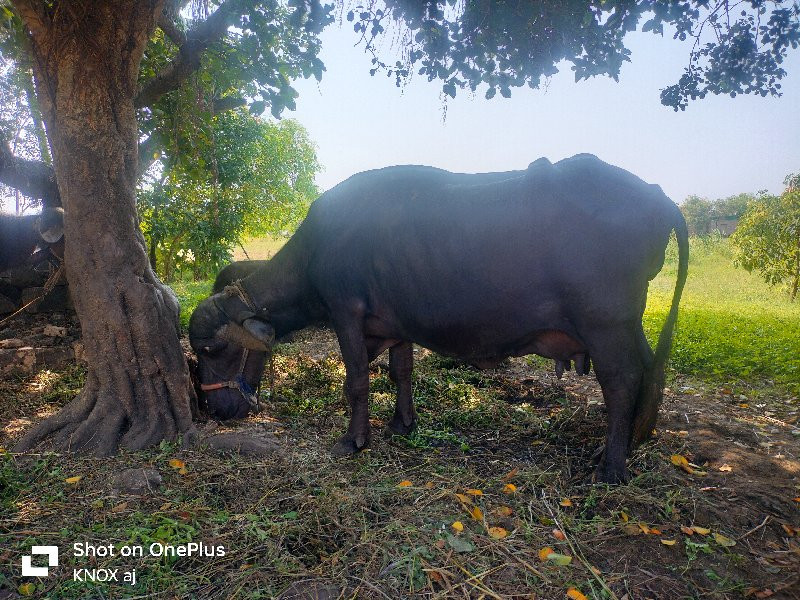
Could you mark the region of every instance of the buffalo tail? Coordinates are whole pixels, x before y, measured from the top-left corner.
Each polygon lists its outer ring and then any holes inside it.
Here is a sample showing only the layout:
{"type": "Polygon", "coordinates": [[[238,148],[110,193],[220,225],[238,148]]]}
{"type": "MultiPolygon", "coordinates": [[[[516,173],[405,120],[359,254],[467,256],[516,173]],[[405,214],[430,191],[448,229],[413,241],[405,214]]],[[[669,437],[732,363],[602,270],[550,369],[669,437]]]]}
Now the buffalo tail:
{"type": "Polygon", "coordinates": [[[674,228],[678,245],[678,268],[676,284],[669,313],[661,330],[651,366],[645,373],[636,406],[631,443],[633,449],[649,438],[655,425],[665,383],[665,371],[672,343],[673,334],[677,320],[679,303],[688,273],[689,250],[688,231],[686,222],[677,206],[674,228]]]}

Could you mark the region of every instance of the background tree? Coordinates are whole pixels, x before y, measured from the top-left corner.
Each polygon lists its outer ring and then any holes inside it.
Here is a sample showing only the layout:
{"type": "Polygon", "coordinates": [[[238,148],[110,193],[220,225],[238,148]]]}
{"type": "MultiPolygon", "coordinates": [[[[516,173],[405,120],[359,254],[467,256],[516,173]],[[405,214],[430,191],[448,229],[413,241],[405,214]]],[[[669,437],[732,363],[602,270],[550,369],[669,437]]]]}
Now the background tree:
{"type": "MultiPolygon", "coordinates": [[[[31,65],[36,94],[52,155],[52,168],[44,161],[31,161],[0,146],[0,181],[33,198],[59,197],[64,206],[67,272],[83,334],[88,364],[87,384],[77,400],[30,432],[17,447],[23,450],[52,435],[57,446],[106,453],[122,446],[133,450],[192,430],[188,406],[191,390],[178,339],[177,302],[151,270],[136,210],[136,181],[155,159],[173,160],[185,150],[169,125],[185,109],[207,122],[225,109],[250,101],[254,113],[268,106],[275,116],[294,105],[293,77],[322,75],[317,34],[331,19],[331,8],[316,0],[144,0],[133,2],[118,0],[14,0],[4,28],[3,55],[31,65]]],[[[368,50],[375,52],[386,21],[406,26],[405,55],[390,68],[375,56],[375,69],[386,68],[401,81],[414,67],[431,80],[439,79],[447,95],[486,84],[486,96],[509,95],[512,87],[538,85],[563,59],[572,62],[577,80],[602,73],[615,78],[630,54],[622,40],[636,28],[657,33],[674,26],[680,39],[695,38],[689,68],[678,83],[662,91],[662,102],[678,109],[707,93],[779,94],[783,56],[798,43],[798,8],[791,3],[754,0],[745,3],[657,0],[592,0],[583,2],[500,0],[474,2],[386,0],[385,5],[367,0],[364,7],[349,15],[368,50]],[[701,44],[705,32],[711,32],[709,44],[701,44]]],[[[195,134],[201,139],[208,126],[196,126],[195,134]]]]}
{"type": "Polygon", "coordinates": [[[789,186],[780,197],[763,195],[750,204],[731,239],[736,249],[735,262],[749,271],[757,270],[764,280],[773,285],[783,285],[787,287],[791,300],[796,299],[800,280],[800,187],[796,186],[798,176],[788,176],[784,182],[789,186]]]}
{"type": "Polygon", "coordinates": [[[251,115],[245,109],[223,112],[213,119],[211,133],[203,143],[169,161],[156,182],[148,185],[139,195],[139,209],[144,233],[150,241],[151,265],[169,282],[181,269],[190,269],[196,279],[209,276],[230,260],[233,247],[241,243],[243,236],[275,235],[294,230],[319,192],[313,179],[319,168],[314,147],[303,127],[292,119],[269,123],[251,115]]]}

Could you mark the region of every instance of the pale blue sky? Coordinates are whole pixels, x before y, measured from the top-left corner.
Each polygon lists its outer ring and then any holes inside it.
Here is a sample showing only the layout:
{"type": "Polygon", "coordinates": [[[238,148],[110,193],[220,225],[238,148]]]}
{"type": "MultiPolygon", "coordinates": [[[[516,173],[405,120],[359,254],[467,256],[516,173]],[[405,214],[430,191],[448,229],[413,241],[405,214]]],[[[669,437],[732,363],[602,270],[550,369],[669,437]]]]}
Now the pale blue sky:
{"type": "MultiPolygon", "coordinates": [[[[800,52],[791,54],[785,66],[790,75],[783,81],[784,95],[780,98],[745,96],[708,98],[691,103],[685,112],[676,112],[659,104],[659,89],[676,82],[687,62],[690,46],[667,37],[639,33],[628,36],[633,61],[623,67],[619,84],[606,77],[576,83],[567,63],[545,89],[514,88],[511,99],[484,100],[482,90],[473,96],[464,92],[446,102],[446,120],[438,81],[428,82],[418,75],[401,90],[385,75],[369,76],[370,57],[354,44],[357,38],[346,22],[341,29],[333,25],[324,32],[322,56],[327,68],[321,83],[307,79],[294,84],[299,93],[296,112],[286,111],[284,116],[298,119],[309,131],[325,171],[318,176],[318,184],[326,190],[356,172],[397,164],[424,164],[462,172],[474,172],[521,169],[543,155],[554,161],[585,151],[633,172],[650,183],[658,183],[673,200],[681,203],[690,193],[712,198],[765,189],[779,194],[785,174],[800,171],[800,52]]],[[[388,59],[394,56],[391,48],[385,48],[388,59]]]]}

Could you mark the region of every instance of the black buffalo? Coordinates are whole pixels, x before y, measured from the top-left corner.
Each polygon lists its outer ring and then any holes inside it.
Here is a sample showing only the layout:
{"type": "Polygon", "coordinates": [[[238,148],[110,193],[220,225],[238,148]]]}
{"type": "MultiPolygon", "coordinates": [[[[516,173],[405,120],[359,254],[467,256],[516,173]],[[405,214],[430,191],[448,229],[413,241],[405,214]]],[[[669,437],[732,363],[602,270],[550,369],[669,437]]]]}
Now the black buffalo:
{"type": "MultiPolygon", "coordinates": [[[[346,369],[345,392],[351,408],[350,427],[333,449],[334,455],[346,455],[364,448],[369,440],[368,402],[370,361],[389,348],[391,378],[397,386],[397,406],[389,428],[402,434],[411,431],[416,419],[411,395],[412,343],[482,366],[494,365],[505,357],[534,353],[566,363],[590,356],[606,402],[608,417],[605,451],[595,474],[600,481],[616,482],[626,479],[626,458],[631,448],[648,437],[655,423],[664,383],[664,371],[688,266],[687,228],[679,209],[660,189],[591,155],[579,155],[554,164],[540,158],[523,172],[491,175],[458,175],[434,168],[414,166],[394,167],[354,175],[318,198],[294,236],[262,269],[199,304],[190,321],[190,341],[197,354],[201,381],[229,380],[241,371],[241,347],[267,352],[276,338],[317,321],[328,321],[336,332],[346,369]],[[649,282],[662,268],[669,236],[674,229],[679,243],[679,269],[671,307],[654,353],[647,342],[641,325],[649,282]]],[[[210,393],[235,397],[237,389],[225,388],[210,393]]],[[[261,372],[244,373],[253,386],[261,372]]]]}
{"type": "Polygon", "coordinates": [[[60,241],[63,234],[63,210],[59,208],[44,208],[41,214],[18,216],[14,215],[0,214],[0,272],[14,266],[25,264],[38,245],[44,247],[60,241]]]}

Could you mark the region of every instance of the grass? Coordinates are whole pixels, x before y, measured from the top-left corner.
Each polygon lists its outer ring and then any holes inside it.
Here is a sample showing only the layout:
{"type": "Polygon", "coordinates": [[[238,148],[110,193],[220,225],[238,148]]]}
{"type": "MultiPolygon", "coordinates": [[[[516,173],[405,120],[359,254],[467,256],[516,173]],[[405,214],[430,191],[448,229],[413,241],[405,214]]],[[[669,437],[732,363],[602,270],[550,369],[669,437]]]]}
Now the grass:
{"type": "MultiPolygon", "coordinates": [[[[678,326],[671,356],[671,365],[676,371],[697,376],[717,383],[740,379],[764,383],[774,382],[786,386],[796,393],[800,390],[800,303],[790,301],[787,295],[769,286],[756,276],[733,265],[728,239],[704,240],[694,238],[691,242],[689,275],[680,306],[678,326]]],[[[667,265],[651,284],[644,325],[653,344],[669,309],[676,276],[676,257],[672,246],[667,265]]]]}

